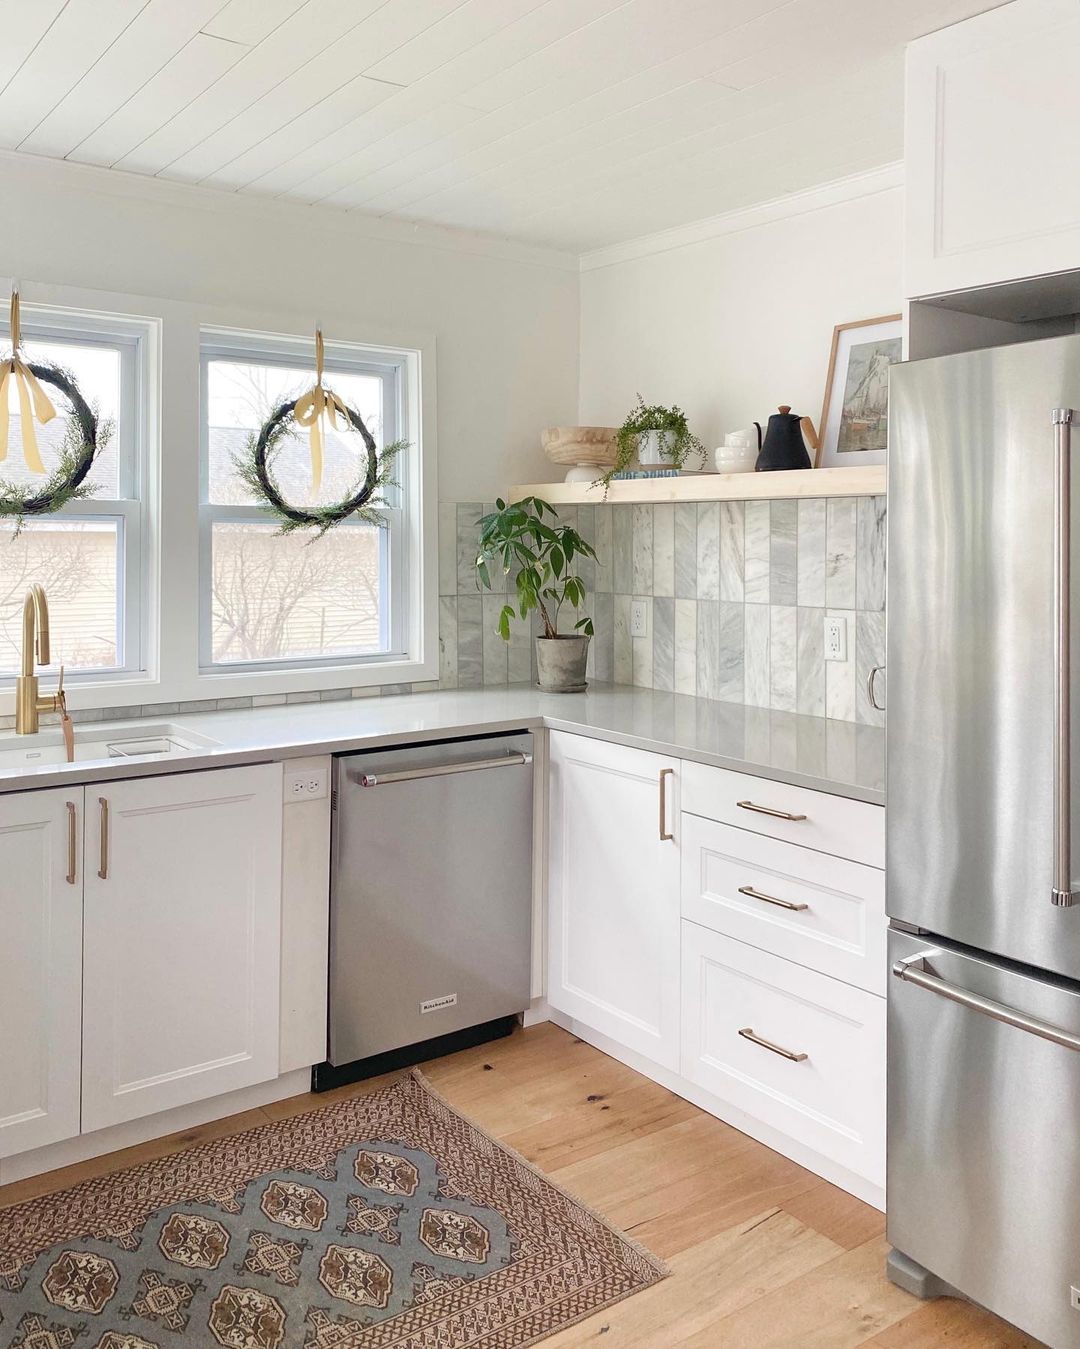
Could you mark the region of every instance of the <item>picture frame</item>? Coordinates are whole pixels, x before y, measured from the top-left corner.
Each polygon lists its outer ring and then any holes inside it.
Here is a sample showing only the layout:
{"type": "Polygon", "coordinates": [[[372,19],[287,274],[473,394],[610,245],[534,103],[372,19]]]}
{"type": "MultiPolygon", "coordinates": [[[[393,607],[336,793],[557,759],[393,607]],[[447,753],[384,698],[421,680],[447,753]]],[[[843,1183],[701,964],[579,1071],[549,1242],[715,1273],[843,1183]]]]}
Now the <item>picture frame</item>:
{"type": "Polygon", "coordinates": [[[885,464],[887,450],[888,367],[902,358],[902,314],[892,314],[836,325],[833,334],[819,430],[819,442],[814,467],[853,467],[885,464]]]}

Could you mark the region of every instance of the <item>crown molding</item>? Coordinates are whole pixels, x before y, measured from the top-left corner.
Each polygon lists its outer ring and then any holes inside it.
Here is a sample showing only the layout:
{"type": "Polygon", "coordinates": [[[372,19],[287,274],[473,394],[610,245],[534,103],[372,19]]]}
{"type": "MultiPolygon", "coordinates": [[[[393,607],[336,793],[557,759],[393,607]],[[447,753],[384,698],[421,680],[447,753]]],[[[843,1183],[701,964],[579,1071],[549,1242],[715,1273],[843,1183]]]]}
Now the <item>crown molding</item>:
{"type": "Polygon", "coordinates": [[[482,233],[363,212],[320,203],[310,204],[288,198],[232,191],[8,150],[0,150],[0,170],[7,192],[14,196],[13,178],[21,178],[41,187],[61,190],[75,188],[102,196],[205,211],[220,215],[233,215],[240,221],[265,225],[269,219],[293,226],[316,227],[354,239],[362,238],[575,272],[580,268],[576,253],[482,233]]]}
{"type": "Polygon", "coordinates": [[[582,272],[606,267],[708,241],[713,238],[747,230],[780,220],[816,211],[849,201],[901,188],[904,182],[903,163],[898,161],[822,184],[788,195],[583,253],[579,259],[582,272]]]}

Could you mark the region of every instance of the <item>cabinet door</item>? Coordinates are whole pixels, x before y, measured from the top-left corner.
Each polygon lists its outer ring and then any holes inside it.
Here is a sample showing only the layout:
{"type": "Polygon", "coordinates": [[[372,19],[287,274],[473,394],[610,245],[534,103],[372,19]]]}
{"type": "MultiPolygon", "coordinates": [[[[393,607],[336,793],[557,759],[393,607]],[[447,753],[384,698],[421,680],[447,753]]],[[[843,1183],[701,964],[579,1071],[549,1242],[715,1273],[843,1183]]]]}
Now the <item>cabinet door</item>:
{"type": "Polygon", "coordinates": [[[1080,255],[1080,176],[1075,171],[1075,131],[1080,119],[1080,17],[1074,0],[1027,0],[1022,4],[1009,4],[921,38],[908,47],[905,144],[906,294],[910,297],[957,290],[1074,268],[1080,255]]]}
{"type": "Polygon", "coordinates": [[[83,1130],[87,1132],[274,1078],[278,1074],[282,790],[280,764],[129,780],[87,788],[83,1130]]]}
{"type": "Polygon", "coordinates": [[[78,1135],[79,1131],[79,1072],[82,960],[82,870],[81,847],[83,787],[71,789],[28,792],[0,796],[0,1158],[78,1135]]]}
{"type": "Polygon", "coordinates": [[[548,998],[552,1006],[665,1067],[679,1066],[679,762],[661,756],[557,731],[550,738],[550,817],[548,967],[548,998]]]}

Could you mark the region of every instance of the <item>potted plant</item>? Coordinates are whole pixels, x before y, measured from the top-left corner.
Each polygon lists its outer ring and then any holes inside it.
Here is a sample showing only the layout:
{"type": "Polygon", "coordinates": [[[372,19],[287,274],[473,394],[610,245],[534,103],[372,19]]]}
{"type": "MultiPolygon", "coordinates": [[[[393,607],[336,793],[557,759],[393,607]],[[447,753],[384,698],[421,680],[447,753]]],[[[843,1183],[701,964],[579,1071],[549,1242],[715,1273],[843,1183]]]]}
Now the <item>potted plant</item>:
{"type": "Polygon", "coordinates": [[[707,458],[704,444],[689,430],[686,414],[677,406],[646,405],[639,392],[636,404],[616,433],[616,457],[614,465],[596,481],[603,483],[606,490],[615,474],[629,469],[636,458],[642,466],[664,466],[681,470],[692,454],[698,456],[703,467],[707,458]]]}
{"type": "Polygon", "coordinates": [[[589,642],[594,630],[590,616],[577,618],[573,633],[559,633],[560,612],[566,604],[576,611],[583,605],[586,591],[574,564],[578,557],[596,558],[594,550],[570,524],[558,523],[558,515],[552,504],[533,496],[508,505],[502,500],[496,501],[496,510],[480,518],[476,567],[478,587],[492,588],[492,575],[499,571],[508,576],[515,571],[516,604],[507,603],[500,612],[497,630],[504,641],[509,641],[511,620],[518,615],[523,621],[536,610],[544,627],[543,635],[536,638],[538,682],[543,690],[555,692],[579,692],[587,687],[585,675],[589,642]]]}

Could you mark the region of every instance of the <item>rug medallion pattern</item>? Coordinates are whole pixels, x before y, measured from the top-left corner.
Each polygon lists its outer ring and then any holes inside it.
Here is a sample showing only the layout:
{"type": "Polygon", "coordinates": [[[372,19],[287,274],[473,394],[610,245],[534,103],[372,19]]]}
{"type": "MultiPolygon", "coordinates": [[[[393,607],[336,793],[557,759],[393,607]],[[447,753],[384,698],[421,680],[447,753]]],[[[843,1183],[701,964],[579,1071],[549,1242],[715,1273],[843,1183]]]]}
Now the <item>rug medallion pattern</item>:
{"type": "Polygon", "coordinates": [[[450,1108],[415,1072],[377,1090],[0,1211],[0,1349],[163,1349],[183,1344],[240,1349],[512,1349],[538,1340],[664,1277],[661,1265],[450,1108]]]}

